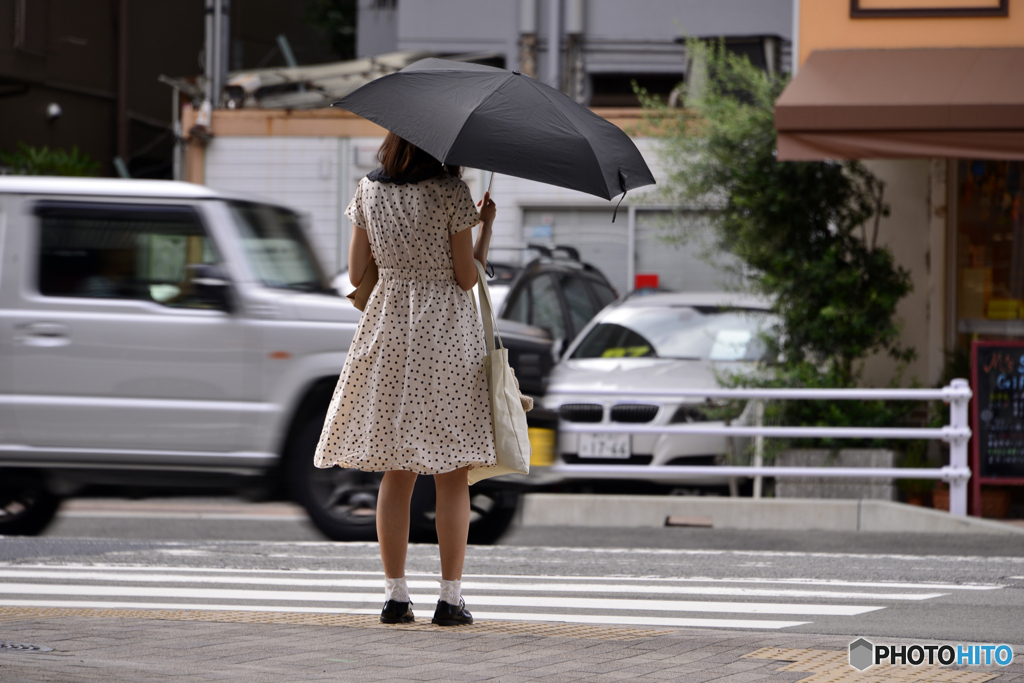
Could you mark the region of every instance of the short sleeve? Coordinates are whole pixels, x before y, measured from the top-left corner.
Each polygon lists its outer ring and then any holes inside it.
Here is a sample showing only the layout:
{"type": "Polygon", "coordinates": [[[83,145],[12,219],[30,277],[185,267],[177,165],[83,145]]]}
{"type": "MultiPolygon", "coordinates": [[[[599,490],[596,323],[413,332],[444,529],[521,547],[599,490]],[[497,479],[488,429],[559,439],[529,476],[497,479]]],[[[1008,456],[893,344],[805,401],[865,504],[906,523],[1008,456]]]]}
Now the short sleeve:
{"type": "Polygon", "coordinates": [[[360,183],[353,198],[345,211],[345,216],[348,217],[355,226],[361,229],[366,229],[366,223],[365,216],[363,211],[362,194],[363,185],[360,183]]]}
{"type": "Polygon", "coordinates": [[[478,224],[481,219],[470,194],[468,186],[458,179],[453,195],[453,202],[449,209],[449,234],[455,234],[478,224]]]}

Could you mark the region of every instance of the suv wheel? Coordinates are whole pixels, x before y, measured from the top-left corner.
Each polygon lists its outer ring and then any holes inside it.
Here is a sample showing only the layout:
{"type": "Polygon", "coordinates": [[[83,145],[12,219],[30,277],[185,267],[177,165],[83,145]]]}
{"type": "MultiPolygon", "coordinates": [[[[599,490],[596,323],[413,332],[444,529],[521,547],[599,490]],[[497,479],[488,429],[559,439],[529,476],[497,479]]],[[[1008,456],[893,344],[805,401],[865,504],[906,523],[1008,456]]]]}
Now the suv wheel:
{"type": "MultiPolygon", "coordinates": [[[[288,477],[294,499],[305,507],[314,525],[328,538],[338,541],[376,541],[376,503],[382,473],[371,473],[337,467],[322,469],[313,466],[313,455],[322,430],[325,413],[308,420],[297,432],[286,453],[288,477]]],[[[469,544],[493,544],[512,523],[519,500],[518,492],[503,490],[494,484],[471,486],[471,514],[469,544]]],[[[420,476],[417,481],[411,505],[410,541],[417,543],[437,543],[434,525],[435,493],[432,477],[420,476]]]]}
{"type": "Polygon", "coordinates": [[[60,499],[48,492],[43,484],[33,478],[9,487],[0,487],[0,535],[35,535],[41,532],[54,518],[60,505],[60,499]]]}
{"type": "MultiPolygon", "coordinates": [[[[474,545],[486,545],[495,543],[505,532],[513,521],[520,499],[520,492],[503,489],[498,485],[489,482],[470,486],[470,505],[471,511],[468,543],[474,545]]],[[[410,529],[410,541],[420,543],[437,543],[435,523],[436,491],[430,477],[419,477],[413,494],[412,505],[412,519],[410,529]]]]}
{"type": "Polygon", "coordinates": [[[305,507],[314,525],[328,538],[338,541],[376,541],[376,527],[375,514],[377,494],[382,474],[334,467],[323,469],[314,466],[313,459],[326,414],[321,413],[308,420],[297,432],[287,448],[286,459],[288,479],[294,499],[305,507]]]}

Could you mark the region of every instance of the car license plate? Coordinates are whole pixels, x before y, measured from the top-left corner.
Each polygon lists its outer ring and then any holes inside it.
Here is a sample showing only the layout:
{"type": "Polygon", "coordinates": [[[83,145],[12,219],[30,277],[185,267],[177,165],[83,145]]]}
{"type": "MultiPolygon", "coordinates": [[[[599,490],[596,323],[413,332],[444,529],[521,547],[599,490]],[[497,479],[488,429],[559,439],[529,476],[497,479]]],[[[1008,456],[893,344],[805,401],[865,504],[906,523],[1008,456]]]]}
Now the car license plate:
{"type": "Polygon", "coordinates": [[[630,434],[604,433],[579,433],[578,457],[596,459],[602,458],[609,459],[627,459],[631,457],[630,434]]]}

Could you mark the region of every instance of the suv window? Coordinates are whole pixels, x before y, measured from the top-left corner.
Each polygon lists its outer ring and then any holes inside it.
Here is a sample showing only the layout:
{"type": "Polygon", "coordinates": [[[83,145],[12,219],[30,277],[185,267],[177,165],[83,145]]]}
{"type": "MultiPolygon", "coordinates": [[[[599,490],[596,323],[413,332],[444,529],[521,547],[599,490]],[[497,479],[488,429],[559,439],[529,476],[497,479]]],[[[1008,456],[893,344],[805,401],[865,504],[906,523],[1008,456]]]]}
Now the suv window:
{"type": "Polygon", "coordinates": [[[511,299],[507,305],[503,316],[504,318],[525,324],[529,324],[529,315],[530,311],[528,287],[522,285],[511,295],[511,299]]]}
{"type": "Polygon", "coordinates": [[[602,309],[611,303],[615,301],[617,297],[612,289],[603,283],[591,279],[590,284],[597,298],[599,305],[599,309],[602,309]]]}
{"type": "Polygon", "coordinates": [[[532,279],[529,284],[530,295],[533,303],[530,324],[548,330],[553,339],[566,338],[567,332],[557,290],[551,277],[542,275],[532,279]]]}
{"type": "Polygon", "coordinates": [[[218,256],[195,211],[189,207],[47,201],[38,203],[35,210],[40,226],[37,287],[44,296],[147,300],[170,306],[210,308],[205,297],[198,296],[191,276],[197,265],[218,263],[218,256]]]}
{"type": "Polygon", "coordinates": [[[560,282],[570,314],[571,320],[576,332],[580,331],[598,311],[589,293],[586,281],[582,278],[568,273],[559,277],[560,282]]]}
{"type": "Polygon", "coordinates": [[[506,307],[503,318],[546,329],[554,339],[567,338],[566,324],[555,283],[549,275],[542,274],[534,277],[516,289],[506,307]]]}
{"type": "Polygon", "coordinates": [[[230,202],[229,206],[250,264],[256,276],[263,285],[272,288],[319,292],[333,292],[320,268],[300,225],[300,219],[297,214],[282,208],[256,203],[236,201],[230,202]]]}

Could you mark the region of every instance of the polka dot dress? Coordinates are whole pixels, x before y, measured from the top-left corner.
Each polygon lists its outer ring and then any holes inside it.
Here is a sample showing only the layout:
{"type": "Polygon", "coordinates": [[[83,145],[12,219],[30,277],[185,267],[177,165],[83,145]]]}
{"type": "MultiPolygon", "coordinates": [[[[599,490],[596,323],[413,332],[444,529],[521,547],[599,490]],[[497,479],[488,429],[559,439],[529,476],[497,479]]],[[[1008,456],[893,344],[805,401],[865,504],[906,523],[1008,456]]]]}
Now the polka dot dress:
{"type": "Polygon", "coordinates": [[[450,235],[472,227],[481,221],[464,181],[446,174],[409,185],[363,179],[346,213],[358,230],[365,228],[380,275],[358,326],[335,391],[314,458],[314,465],[323,469],[335,465],[367,471],[407,470],[423,474],[443,473],[465,466],[494,465],[495,456],[484,363],[485,348],[482,325],[472,305],[471,295],[457,286],[452,267],[450,235]]]}

